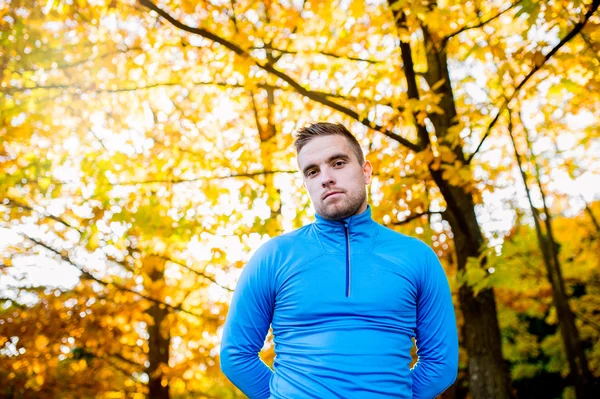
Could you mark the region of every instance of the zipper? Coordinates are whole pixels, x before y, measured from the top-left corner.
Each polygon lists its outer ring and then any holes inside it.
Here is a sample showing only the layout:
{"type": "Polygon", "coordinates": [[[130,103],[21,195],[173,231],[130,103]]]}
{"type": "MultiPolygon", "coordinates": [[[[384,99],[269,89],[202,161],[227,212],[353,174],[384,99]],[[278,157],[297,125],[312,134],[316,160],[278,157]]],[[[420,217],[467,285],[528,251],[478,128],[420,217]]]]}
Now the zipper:
{"type": "Polygon", "coordinates": [[[347,225],[345,225],[346,245],[346,297],[349,297],[351,292],[351,271],[350,250],[350,243],[349,230],[347,225]]]}

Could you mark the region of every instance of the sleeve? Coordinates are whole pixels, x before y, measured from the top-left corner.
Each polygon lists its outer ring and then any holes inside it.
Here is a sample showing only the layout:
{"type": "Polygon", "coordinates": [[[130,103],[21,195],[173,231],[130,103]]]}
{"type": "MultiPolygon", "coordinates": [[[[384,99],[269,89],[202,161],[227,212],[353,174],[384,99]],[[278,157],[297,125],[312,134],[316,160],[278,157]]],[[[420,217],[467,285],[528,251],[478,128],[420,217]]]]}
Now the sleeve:
{"type": "Polygon", "coordinates": [[[418,360],[411,371],[414,399],[430,399],[434,398],[445,390],[455,381],[458,370],[458,336],[456,322],[450,289],[443,269],[435,253],[427,246],[423,270],[420,281],[417,299],[417,318],[416,341],[418,360]]]}
{"type": "Polygon", "coordinates": [[[272,246],[267,243],[260,248],[250,260],[244,269],[236,286],[223,331],[220,354],[221,370],[241,391],[251,399],[267,399],[270,395],[270,389],[269,385],[273,372],[259,357],[259,353],[263,346],[272,318],[275,299],[275,284],[272,246]]]}

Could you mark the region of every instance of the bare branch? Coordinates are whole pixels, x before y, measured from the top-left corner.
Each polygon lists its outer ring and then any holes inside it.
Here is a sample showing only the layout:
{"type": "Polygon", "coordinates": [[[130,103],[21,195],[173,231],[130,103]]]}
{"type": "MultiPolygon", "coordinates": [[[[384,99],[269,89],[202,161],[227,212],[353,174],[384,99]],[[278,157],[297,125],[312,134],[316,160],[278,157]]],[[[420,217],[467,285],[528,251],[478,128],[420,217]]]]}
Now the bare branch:
{"type": "Polygon", "coordinates": [[[494,118],[489,125],[483,137],[473,153],[469,157],[466,163],[469,164],[473,158],[480,150],[482,145],[491,132],[493,128],[499,119],[500,115],[507,109],[510,102],[537,71],[543,67],[552,57],[557,52],[575,36],[579,33],[600,5],[600,0],[593,0],[592,4],[582,20],[576,24],[573,28],[544,58],[541,62],[537,64],[517,86],[512,94],[503,102],[494,118]]]}

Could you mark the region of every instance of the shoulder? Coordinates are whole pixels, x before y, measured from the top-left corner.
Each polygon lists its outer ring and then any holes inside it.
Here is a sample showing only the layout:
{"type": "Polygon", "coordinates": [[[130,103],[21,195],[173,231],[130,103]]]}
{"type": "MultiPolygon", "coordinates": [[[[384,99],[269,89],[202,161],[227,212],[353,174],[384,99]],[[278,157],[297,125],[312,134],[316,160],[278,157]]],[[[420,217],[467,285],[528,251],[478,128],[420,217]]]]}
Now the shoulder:
{"type": "Polygon", "coordinates": [[[309,224],[302,227],[282,234],[278,236],[273,238],[273,240],[277,240],[280,245],[289,245],[299,240],[303,240],[308,239],[311,233],[312,224],[309,224]]]}
{"type": "Polygon", "coordinates": [[[376,241],[374,245],[373,252],[376,256],[394,264],[403,266],[405,271],[415,279],[420,280],[425,276],[429,274],[429,270],[440,263],[434,251],[429,245],[417,238],[400,233],[379,224],[379,230],[376,241]]]}
{"type": "Polygon", "coordinates": [[[276,251],[289,248],[297,244],[299,240],[301,241],[307,239],[310,232],[311,225],[310,224],[294,230],[293,230],[271,238],[263,244],[262,244],[261,248],[267,251],[276,251]]]}
{"type": "Polygon", "coordinates": [[[415,237],[409,236],[393,230],[378,223],[378,232],[376,246],[380,248],[387,248],[389,252],[401,251],[410,253],[418,257],[428,257],[432,255],[435,257],[435,254],[429,245],[415,237]]]}
{"type": "Polygon", "coordinates": [[[313,231],[310,224],[296,230],[288,232],[270,239],[261,245],[252,256],[247,266],[249,270],[260,271],[267,274],[271,282],[278,288],[286,275],[297,267],[319,257],[323,254],[322,248],[319,242],[313,239],[313,231]]]}
{"type": "Polygon", "coordinates": [[[311,239],[312,235],[311,225],[310,224],[300,228],[271,238],[261,245],[256,251],[252,258],[258,258],[264,260],[276,261],[280,263],[293,256],[312,250],[318,250],[317,243],[311,239]],[[313,246],[316,248],[309,248],[313,246]]]}

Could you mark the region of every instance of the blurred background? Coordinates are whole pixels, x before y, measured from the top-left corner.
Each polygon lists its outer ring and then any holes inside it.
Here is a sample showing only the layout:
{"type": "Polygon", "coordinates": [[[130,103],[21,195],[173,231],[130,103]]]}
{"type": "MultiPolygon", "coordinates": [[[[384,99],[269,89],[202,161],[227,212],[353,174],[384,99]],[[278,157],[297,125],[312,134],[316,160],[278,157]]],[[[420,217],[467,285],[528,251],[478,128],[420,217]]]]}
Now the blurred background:
{"type": "MultiPolygon", "coordinates": [[[[443,398],[596,398],[600,375],[600,111],[600,0],[389,0],[139,0],[0,0],[0,398],[243,398],[219,371],[220,332],[240,270],[253,252],[269,238],[313,221],[313,211],[296,165],[292,133],[315,121],[343,122],[357,137],[374,166],[374,180],[368,190],[375,220],[393,229],[419,238],[432,246],[442,261],[452,287],[461,340],[459,377],[443,398]]],[[[275,355],[269,338],[261,355],[269,365],[275,355]]]]}

